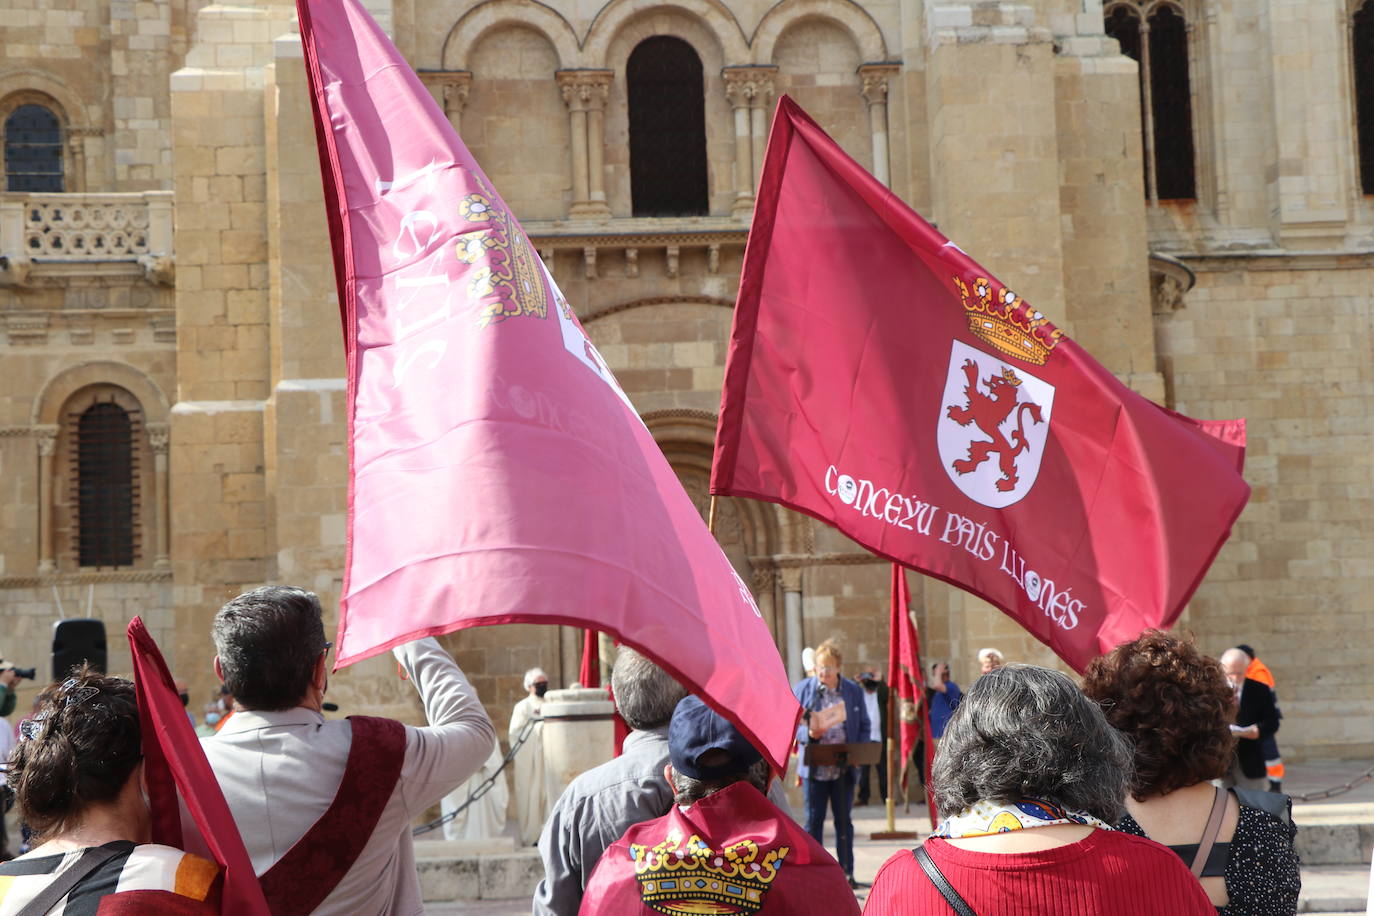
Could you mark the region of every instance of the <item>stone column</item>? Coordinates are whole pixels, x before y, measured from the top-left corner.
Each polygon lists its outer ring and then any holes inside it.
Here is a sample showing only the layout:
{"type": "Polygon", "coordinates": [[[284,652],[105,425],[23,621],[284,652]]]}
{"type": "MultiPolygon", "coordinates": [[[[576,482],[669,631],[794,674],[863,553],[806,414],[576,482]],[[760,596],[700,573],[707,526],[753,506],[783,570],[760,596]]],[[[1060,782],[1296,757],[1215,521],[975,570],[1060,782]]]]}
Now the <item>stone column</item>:
{"type": "Polygon", "coordinates": [[[751,181],[755,192],[762,167],[769,126],[768,121],[774,89],[774,78],[777,72],[777,66],[755,67],[756,72],[753,91],[750,100],[752,158],[751,181]]]}
{"type": "Polygon", "coordinates": [[[420,70],[418,75],[442,109],[455,130],[461,135],[461,115],[469,96],[472,79],[472,71],[462,70],[420,70]]]}
{"type": "Polygon", "coordinates": [[[597,218],[610,216],[610,211],[606,201],[604,173],[604,113],[614,70],[562,70],[555,74],[563,99],[568,106],[570,119],[570,142],[573,195],[569,215],[578,218],[597,218]]]}
{"type": "Polygon", "coordinates": [[[53,530],[54,498],[54,458],[59,427],[55,425],[44,425],[33,428],[37,444],[39,468],[39,483],[38,490],[39,516],[38,573],[55,573],[53,530]]]}
{"type": "Polygon", "coordinates": [[[786,662],[790,679],[795,682],[803,677],[802,656],[803,650],[801,568],[792,567],[780,570],[784,599],[786,662]]]}
{"type": "Polygon", "coordinates": [[[861,92],[868,106],[873,158],[873,174],[885,185],[891,185],[890,175],[887,101],[889,86],[889,79],[900,72],[900,64],[878,63],[861,65],[858,69],[861,82],[861,92]]]}
{"type": "Polygon", "coordinates": [[[168,457],[169,445],[169,426],[165,423],[148,423],[147,428],[150,446],[154,456],[154,541],[155,549],[154,568],[159,570],[170,569],[170,559],[168,550],[170,521],[169,504],[168,457]]]}
{"type": "Polygon", "coordinates": [[[725,67],[722,72],[726,96],[733,111],[735,144],[735,178],[736,198],[732,208],[733,216],[747,218],[753,207],[754,197],[753,160],[749,106],[754,90],[753,67],[725,67]]]}

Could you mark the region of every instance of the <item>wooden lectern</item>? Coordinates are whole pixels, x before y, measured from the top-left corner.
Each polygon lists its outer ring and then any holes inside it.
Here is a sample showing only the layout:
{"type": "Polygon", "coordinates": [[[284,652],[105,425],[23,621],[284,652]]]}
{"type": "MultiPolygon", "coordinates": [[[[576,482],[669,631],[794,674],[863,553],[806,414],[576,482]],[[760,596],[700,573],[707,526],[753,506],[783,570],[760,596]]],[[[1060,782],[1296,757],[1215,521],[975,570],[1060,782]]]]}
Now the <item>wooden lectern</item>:
{"type": "Polygon", "coordinates": [[[803,762],[808,766],[851,766],[874,765],[879,762],[881,755],[881,742],[863,742],[824,744],[809,742],[805,747],[803,762]]]}

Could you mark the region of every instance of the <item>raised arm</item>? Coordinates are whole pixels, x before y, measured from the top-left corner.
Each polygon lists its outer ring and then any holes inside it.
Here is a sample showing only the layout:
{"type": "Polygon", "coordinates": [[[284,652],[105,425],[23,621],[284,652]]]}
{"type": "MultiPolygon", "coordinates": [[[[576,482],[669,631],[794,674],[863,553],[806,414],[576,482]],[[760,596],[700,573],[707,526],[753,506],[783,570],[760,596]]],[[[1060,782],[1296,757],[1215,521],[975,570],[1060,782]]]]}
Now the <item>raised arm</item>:
{"type": "Polygon", "coordinates": [[[422,700],[428,726],[407,728],[406,758],[400,782],[408,810],[417,815],[454,789],[480,768],[492,751],[495,741],[494,727],[469,681],[453,659],[433,638],[426,638],[395,648],[393,653],[415,686],[422,700]]]}

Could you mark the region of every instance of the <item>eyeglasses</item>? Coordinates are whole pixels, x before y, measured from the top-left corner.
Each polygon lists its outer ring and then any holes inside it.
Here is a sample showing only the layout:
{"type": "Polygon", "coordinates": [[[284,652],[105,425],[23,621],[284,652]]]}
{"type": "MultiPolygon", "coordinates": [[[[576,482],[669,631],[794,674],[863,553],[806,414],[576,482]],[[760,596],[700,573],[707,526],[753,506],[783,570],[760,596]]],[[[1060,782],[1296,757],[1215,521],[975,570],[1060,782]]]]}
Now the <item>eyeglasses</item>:
{"type": "Polygon", "coordinates": [[[839,670],[838,666],[820,666],[815,670],[819,673],[834,673],[839,670]]]}

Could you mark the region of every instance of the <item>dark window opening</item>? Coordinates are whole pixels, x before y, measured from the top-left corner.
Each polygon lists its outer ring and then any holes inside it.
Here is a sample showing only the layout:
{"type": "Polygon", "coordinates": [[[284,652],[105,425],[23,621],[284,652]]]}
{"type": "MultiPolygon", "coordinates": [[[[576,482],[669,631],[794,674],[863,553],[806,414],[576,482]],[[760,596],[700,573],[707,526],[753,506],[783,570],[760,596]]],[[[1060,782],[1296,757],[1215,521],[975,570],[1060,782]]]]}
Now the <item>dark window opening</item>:
{"type": "Polygon", "coordinates": [[[5,155],[7,191],[60,192],[64,191],[61,128],[57,116],[43,105],[27,104],[16,108],[5,120],[5,155]]]}
{"type": "Polygon", "coordinates": [[[1355,14],[1353,20],[1353,52],[1357,129],[1361,185],[1363,194],[1374,194],[1374,3],[1367,2],[1355,14]]]}
{"type": "Polygon", "coordinates": [[[78,565],[82,567],[111,567],[133,565],[138,553],[136,526],[138,500],[136,445],[137,418],[114,402],[96,402],[74,418],[71,453],[74,465],[78,565]]]}
{"type": "Polygon", "coordinates": [[[708,212],[708,193],[703,69],[700,58],[687,42],[671,36],[655,36],[642,41],[630,55],[627,67],[632,208],[634,216],[672,216],[703,215],[708,212]]]}
{"type": "Polygon", "coordinates": [[[1188,67],[1188,38],[1184,18],[1170,6],[1161,6],[1149,17],[1150,75],[1153,100],[1156,186],[1158,199],[1190,200],[1196,198],[1194,151],[1191,104],[1191,91],[1188,67]]]}

